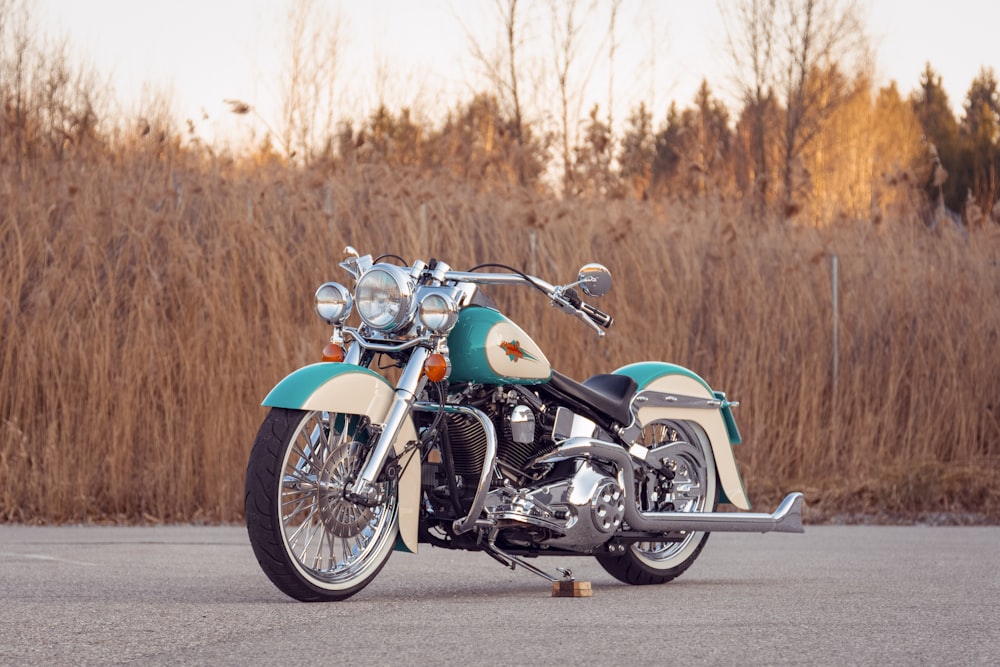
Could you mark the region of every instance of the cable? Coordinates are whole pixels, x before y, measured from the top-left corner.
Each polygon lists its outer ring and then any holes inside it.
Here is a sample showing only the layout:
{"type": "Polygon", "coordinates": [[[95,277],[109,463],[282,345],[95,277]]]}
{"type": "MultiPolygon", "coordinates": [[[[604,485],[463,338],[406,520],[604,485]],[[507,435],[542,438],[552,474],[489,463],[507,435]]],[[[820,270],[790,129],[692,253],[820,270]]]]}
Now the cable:
{"type": "Polygon", "coordinates": [[[409,266],[405,259],[404,259],[398,255],[390,253],[386,253],[379,256],[375,258],[374,263],[378,263],[384,259],[390,258],[395,259],[402,263],[405,266],[409,266]]]}
{"type": "Polygon", "coordinates": [[[500,268],[520,276],[533,287],[547,296],[551,298],[551,295],[541,286],[536,283],[535,279],[522,271],[508,265],[496,263],[483,263],[468,269],[468,272],[473,272],[483,268],[500,268]]]}

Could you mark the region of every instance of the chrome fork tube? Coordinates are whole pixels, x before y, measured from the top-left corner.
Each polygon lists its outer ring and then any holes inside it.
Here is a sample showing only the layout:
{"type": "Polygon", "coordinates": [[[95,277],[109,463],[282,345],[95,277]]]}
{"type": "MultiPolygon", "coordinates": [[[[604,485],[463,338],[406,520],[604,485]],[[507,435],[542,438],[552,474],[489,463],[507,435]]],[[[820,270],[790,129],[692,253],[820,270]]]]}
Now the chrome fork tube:
{"type": "Polygon", "coordinates": [[[344,363],[354,365],[359,365],[361,360],[361,355],[362,347],[356,340],[348,346],[345,358],[344,363]]]}
{"type": "Polygon", "coordinates": [[[423,370],[424,364],[430,353],[426,347],[417,347],[411,355],[396,386],[395,398],[387,416],[377,443],[366,464],[347,495],[351,499],[366,505],[376,505],[382,503],[381,492],[375,483],[383,468],[399,432],[426,380],[423,370]]]}

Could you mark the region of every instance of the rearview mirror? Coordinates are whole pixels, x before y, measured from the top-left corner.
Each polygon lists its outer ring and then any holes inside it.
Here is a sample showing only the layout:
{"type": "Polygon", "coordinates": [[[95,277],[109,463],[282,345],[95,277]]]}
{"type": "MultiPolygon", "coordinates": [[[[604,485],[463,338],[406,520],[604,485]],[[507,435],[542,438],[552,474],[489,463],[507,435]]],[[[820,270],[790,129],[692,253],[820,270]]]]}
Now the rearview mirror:
{"type": "Polygon", "coordinates": [[[610,272],[605,266],[595,263],[591,263],[583,266],[578,273],[578,280],[580,287],[584,293],[590,296],[597,297],[602,296],[610,290],[612,285],[612,278],[610,272]]]}

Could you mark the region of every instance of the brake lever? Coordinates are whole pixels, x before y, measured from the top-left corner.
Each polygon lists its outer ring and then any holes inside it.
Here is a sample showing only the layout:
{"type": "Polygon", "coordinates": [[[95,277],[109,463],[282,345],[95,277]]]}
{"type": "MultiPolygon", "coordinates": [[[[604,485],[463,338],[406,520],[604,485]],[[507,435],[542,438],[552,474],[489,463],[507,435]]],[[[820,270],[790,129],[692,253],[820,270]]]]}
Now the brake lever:
{"type": "MultiPolygon", "coordinates": [[[[592,328],[601,337],[605,337],[605,332],[598,323],[594,321],[585,309],[589,305],[582,302],[579,296],[572,288],[568,288],[561,286],[556,286],[550,297],[553,304],[558,306],[566,312],[578,318],[592,328]]],[[[599,312],[597,309],[592,310],[599,312]]]]}
{"type": "Polygon", "coordinates": [[[597,333],[600,338],[606,336],[605,332],[598,323],[591,319],[589,315],[584,310],[575,310],[574,312],[577,317],[589,326],[597,333]]]}

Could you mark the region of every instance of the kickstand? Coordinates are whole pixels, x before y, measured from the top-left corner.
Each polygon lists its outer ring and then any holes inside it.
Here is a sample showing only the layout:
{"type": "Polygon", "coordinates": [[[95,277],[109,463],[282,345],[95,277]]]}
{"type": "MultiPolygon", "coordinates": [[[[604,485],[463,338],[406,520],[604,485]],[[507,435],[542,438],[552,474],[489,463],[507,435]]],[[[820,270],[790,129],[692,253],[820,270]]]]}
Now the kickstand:
{"type": "Polygon", "coordinates": [[[590,582],[583,582],[577,581],[573,578],[572,571],[568,568],[555,568],[563,576],[557,577],[527,562],[523,558],[501,551],[491,538],[486,549],[486,553],[499,562],[513,570],[519,565],[523,568],[553,583],[552,597],[592,597],[592,591],[590,582]]]}
{"type": "Polygon", "coordinates": [[[560,577],[555,576],[527,562],[522,558],[503,552],[491,544],[486,550],[489,555],[512,570],[519,566],[553,583],[562,581],[566,581],[570,582],[574,581],[571,570],[562,568],[556,568],[563,575],[560,577]]]}

